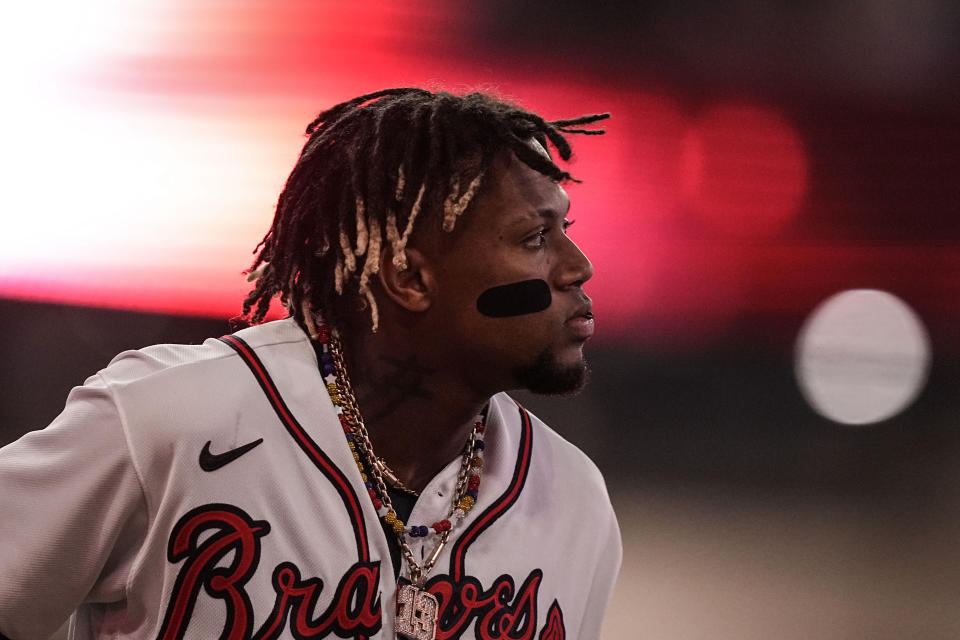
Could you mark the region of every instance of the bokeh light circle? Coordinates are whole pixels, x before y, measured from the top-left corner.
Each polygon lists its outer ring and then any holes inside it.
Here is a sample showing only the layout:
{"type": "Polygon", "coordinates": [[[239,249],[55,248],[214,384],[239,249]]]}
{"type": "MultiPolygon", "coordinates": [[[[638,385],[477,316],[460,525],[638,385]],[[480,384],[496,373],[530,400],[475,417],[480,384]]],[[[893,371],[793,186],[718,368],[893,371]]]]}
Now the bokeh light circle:
{"type": "Polygon", "coordinates": [[[920,318],[908,305],[892,294],[880,290],[856,289],[837,293],[819,305],[808,318],[798,337],[796,352],[795,371],[801,391],[814,410],[831,420],[848,425],[865,425],[888,419],[906,408],[917,396],[926,382],[930,361],[929,338],[920,318]]]}
{"type": "Polygon", "coordinates": [[[789,121],[775,110],[760,105],[722,103],[706,111],[691,124],[683,139],[683,191],[690,206],[714,229],[731,236],[742,238],[766,237],[780,229],[797,213],[808,188],[808,159],[799,133],[789,121]]]}

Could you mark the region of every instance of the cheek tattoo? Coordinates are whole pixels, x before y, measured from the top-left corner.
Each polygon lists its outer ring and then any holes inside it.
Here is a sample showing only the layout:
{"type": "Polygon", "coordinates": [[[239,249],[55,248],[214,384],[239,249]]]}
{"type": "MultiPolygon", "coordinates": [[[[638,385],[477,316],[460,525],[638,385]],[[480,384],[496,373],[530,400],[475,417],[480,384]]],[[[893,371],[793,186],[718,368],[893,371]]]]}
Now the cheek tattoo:
{"type": "Polygon", "coordinates": [[[502,318],[523,315],[543,311],[551,305],[552,299],[549,286],[543,279],[532,279],[490,288],[481,294],[477,300],[477,309],[485,316],[496,318],[502,318]]]}

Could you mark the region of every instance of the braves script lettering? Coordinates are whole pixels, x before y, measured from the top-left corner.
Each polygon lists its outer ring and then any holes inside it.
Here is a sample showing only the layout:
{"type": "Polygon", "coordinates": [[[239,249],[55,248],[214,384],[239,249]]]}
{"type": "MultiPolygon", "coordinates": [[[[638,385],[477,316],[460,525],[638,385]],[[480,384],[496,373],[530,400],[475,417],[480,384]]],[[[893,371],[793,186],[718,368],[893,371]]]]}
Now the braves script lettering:
{"type": "Polygon", "coordinates": [[[513,578],[508,575],[501,575],[488,590],[484,590],[478,579],[467,575],[458,583],[454,583],[449,576],[438,576],[429,581],[427,587],[440,601],[439,626],[436,638],[440,640],[459,638],[472,621],[476,619],[476,637],[482,640],[498,640],[504,638],[512,640],[531,640],[534,636],[537,617],[537,597],[542,577],[542,570],[534,569],[519,589],[515,591],[513,578]]]}
{"type": "MultiPolygon", "coordinates": [[[[335,635],[343,638],[368,637],[380,631],[382,610],[379,589],[380,562],[356,562],[340,579],[328,603],[317,616],[325,583],[318,577],[304,579],[298,566],[284,561],[273,570],[271,581],[275,594],[273,607],[262,625],[254,632],[254,610],[245,587],[258,568],[261,552],[261,539],[271,531],[268,522],[255,520],[234,505],[212,504],[190,510],[175,525],[168,546],[168,561],[181,565],[157,639],[162,640],[183,640],[196,604],[202,593],[223,602],[224,614],[220,640],[272,640],[288,629],[297,640],[335,635]]],[[[435,576],[426,587],[439,601],[437,640],[460,639],[472,625],[479,640],[533,640],[536,631],[538,594],[543,572],[535,568],[517,590],[512,576],[502,574],[486,591],[475,577],[467,576],[455,583],[449,576],[435,576]]],[[[546,640],[564,640],[565,636],[560,608],[554,600],[539,638],[546,640]]]]}
{"type": "Polygon", "coordinates": [[[319,638],[333,633],[344,638],[376,633],[382,627],[379,595],[379,563],[356,563],[342,577],[327,608],[318,616],[312,616],[324,586],[319,578],[302,580],[298,568],[290,563],[281,563],[273,573],[272,582],[276,595],[273,610],[259,630],[253,634],[253,611],[250,599],[244,587],[257,568],[261,552],[260,539],[271,531],[268,522],[254,520],[242,510],[230,505],[212,504],[193,509],[181,518],[173,529],[168,548],[168,560],[172,563],[184,562],[176,580],[158,640],[179,640],[185,637],[190,618],[202,587],[211,597],[223,600],[225,606],[224,625],[220,640],[266,640],[277,638],[285,627],[289,615],[292,633],[298,638],[319,638]],[[225,567],[219,565],[231,551],[234,559],[225,567]],[[201,534],[208,534],[200,544],[201,534]]]}

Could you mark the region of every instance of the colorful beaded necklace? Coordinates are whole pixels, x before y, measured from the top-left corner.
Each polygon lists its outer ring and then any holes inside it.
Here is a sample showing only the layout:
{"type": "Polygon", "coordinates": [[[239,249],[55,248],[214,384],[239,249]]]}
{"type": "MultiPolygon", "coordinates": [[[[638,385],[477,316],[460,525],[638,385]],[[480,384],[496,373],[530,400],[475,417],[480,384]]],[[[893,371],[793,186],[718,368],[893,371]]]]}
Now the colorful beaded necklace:
{"type": "Polygon", "coordinates": [[[446,517],[429,525],[409,525],[400,520],[393,508],[383,478],[383,474],[375,456],[365,427],[361,418],[345,371],[339,339],[324,325],[317,325],[316,330],[316,340],[321,346],[320,367],[329,395],[335,407],[349,446],[378,516],[397,534],[404,547],[403,537],[430,537],[450,532],[465,518],[476,502],[483,468],[485,416],[478,416],[465,448],[452,505],[446,517]]]}
{"type": "Polygon", "coordinates": [[[402,553],[407,562],[410,575],[410,584],[398,584],[396,599],[397,608],[394,626],[397,633],[411,640],[435,640],[440,601],[424,587],[427,576],[435,564],[450,535],[452,529],[464,519],[476,502],[483,465],[483,439],[486,411],[479,415],[464,450],[451,508],[448,516],[430,525],[405,525],[398,517],[392,505],[377,458],[362,420],[346,371],[339,339],[328,327],[322,325],[309,327],[321,347],[319,365],[331,400],[335,407],[348,444],[378,516],[394,531],[402,553]],[[407,541],[407,537],[426,537],[435,536],[434,548],[422,565],[417,562],[407,541]]]}

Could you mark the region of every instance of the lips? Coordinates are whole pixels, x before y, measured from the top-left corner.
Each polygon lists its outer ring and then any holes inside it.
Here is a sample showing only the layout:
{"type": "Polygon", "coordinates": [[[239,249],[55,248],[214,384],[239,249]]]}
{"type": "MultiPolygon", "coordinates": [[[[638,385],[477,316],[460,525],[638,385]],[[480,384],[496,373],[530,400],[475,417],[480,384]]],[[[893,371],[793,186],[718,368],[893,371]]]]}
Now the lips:
{"type": "Polygon", "coordinates": [[[590,339],[594,332],[594,315],[592,312],[592,304],[588,301],[579,307],[571,317],[566,320],[565,325],[574,335],[577,339],[584,340],[590,339]]]}

